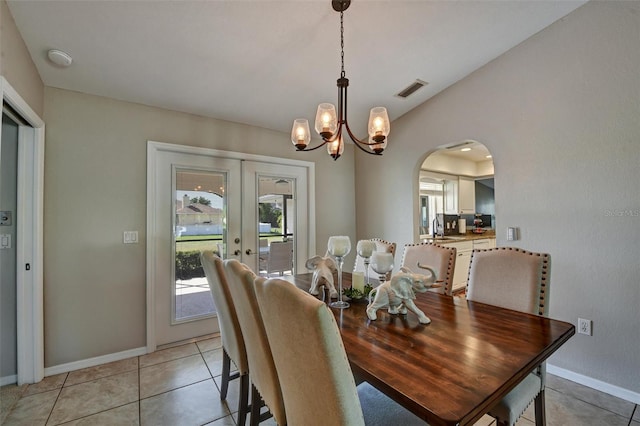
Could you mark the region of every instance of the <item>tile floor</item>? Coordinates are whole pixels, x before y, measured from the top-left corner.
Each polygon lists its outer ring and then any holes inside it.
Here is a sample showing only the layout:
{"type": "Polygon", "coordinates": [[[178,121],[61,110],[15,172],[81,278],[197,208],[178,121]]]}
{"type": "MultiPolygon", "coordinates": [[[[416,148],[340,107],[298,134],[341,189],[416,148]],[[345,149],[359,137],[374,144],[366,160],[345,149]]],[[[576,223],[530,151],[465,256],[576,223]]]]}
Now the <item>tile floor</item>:
{"type": "MultiPolygon", "coordinates": [[[[131,425],[176,426],[203,425],[222,426],[235,425],[237,402],[237,379],[230,387],[227,403],[219,400],[219,392],[222,358],[221,340],[217,337],[210,338],[157,351],[151,354],[49,377],[37,384],[20,386],[9,385],[1,388],[0,424],[8,426],[21,425],[35,426],[40,425],[131,425]]],[[[611,426],[640,426],[640,408],[634,404],[548,374],[548,385],[546,394],[547,424],[553,426],[606,425],[611,426]]],[[[518,422],[518,426],[534,426],[533,410],[531,406],[518,422]]],[[[486,415],[476,426],[490,426],[495,422],[486,415]]],[[[261,424],[271,426],[275,424],[271,419],[261,424]]]]}

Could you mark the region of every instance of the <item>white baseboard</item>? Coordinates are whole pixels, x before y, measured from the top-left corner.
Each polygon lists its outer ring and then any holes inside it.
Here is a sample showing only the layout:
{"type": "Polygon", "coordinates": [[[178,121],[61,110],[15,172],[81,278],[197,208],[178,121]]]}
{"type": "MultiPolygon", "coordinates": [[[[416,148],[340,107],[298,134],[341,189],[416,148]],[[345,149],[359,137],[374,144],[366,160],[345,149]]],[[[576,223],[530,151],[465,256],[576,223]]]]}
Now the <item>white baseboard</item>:
{"type": "MultiPolygon", "coordinates": [[[[614,396],[636,404],[640,404],[640,393],[623,388],[583,375],[547,363],[547,372],[554,375],[614,396]]],[[[134,349],[78,361],[45,368],[45,376],[50,376],[121,360],[137,356],[145,355],[147,352],[146,347],[143,347],[134,349]]],[[[17,376],[13,376],[0,377],[0,386],[15,383],[17,382],[17,376]]]]}
{"type": "Polygon", "coordinates": [[[635,392],[586,376],[562,368],[547,364],[547,372],[554,375],[611,395],[636,404],[640,404],[640,393],[635,392]]]}
{"type": "Polygon", "coordinates": [[[90,367],[121,360],[133,357],[147,354],[147,350],[146,347],[142,347],[134,349],[96,357],[50,367],[45,368],[44,373],[45,377],[77,370],[90,367]]]}
{"type": "Polygon", "coordinates": [[[10,376],[0,377],[0,386],[4,386],[6,385],[13,384],[17,383],[17,375],[12,375],[10,376]]]}

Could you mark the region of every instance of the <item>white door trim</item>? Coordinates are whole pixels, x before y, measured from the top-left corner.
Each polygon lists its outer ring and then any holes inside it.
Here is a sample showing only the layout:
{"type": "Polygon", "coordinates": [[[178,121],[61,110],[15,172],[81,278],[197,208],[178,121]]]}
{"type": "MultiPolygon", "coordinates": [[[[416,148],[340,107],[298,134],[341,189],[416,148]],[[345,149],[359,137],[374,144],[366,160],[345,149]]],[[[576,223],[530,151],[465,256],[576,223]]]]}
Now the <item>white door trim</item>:
{"type": "Polygon", "coordinates": [[[17,288],[17,385],[39,382],[44,376],[43,278],[43,220],[44,154],[45,124],[8,82],[4,77],[0,75],[0,84],[2,92],[2,102],[11,106],[31,127],[19,125],[18,162],[17,211],[21,213],[16,227],[17,269],[16,274],[17,288]],[[30,270],[26,269],[26,264],[30,264],[30,270]]]}
{"type": "Polygon", "coordinates": [[[151,141],[147,141],[147,212],[146,245],[147,249],[146,264],[147,280],[146,284],[147,296],[147,352],[150,353],[156,350],[155,309],[155,287],[156,253],[153,242],[156,237],[154,228],[155,218],[154,206],[156,205],[155,195],[156,191],[154,178],[157,171],[156,163],[160,152],[190,154],[240,160],[247,160],[266,163],[300,166],[307,168],[308,218],[309,231],[307,245],[307,253],[315,253],[315,163],[311,162],[258,155],[173,144],[151,141]]]}

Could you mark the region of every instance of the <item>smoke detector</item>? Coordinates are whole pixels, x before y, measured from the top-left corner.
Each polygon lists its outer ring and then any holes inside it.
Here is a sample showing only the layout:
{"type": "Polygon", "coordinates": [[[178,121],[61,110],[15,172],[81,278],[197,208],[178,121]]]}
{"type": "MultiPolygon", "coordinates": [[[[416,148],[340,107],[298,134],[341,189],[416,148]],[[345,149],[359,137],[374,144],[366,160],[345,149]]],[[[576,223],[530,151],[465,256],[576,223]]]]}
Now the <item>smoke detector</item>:
{"type": "Polygon", "coordinates": [[[47,55],[50,61],[57,66],[65,68],[70,66],[72,62],[72,58],[70,55],[63,51],[55,49],[52,49],[48,51],[47,55]]]}

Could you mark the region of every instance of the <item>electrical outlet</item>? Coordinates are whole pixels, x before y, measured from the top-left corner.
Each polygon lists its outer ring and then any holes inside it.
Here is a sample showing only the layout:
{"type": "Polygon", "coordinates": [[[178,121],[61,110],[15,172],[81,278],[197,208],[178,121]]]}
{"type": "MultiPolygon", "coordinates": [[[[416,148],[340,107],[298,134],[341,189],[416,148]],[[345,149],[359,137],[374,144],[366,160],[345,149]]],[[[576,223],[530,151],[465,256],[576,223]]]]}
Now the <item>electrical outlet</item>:
{"type": "Polygon", "coordinates": [[[592,321],[587,319],[579,318],[578,319],[578,332],[579,334],[583,334],[591,336],[592,334],[592,321]]]}

